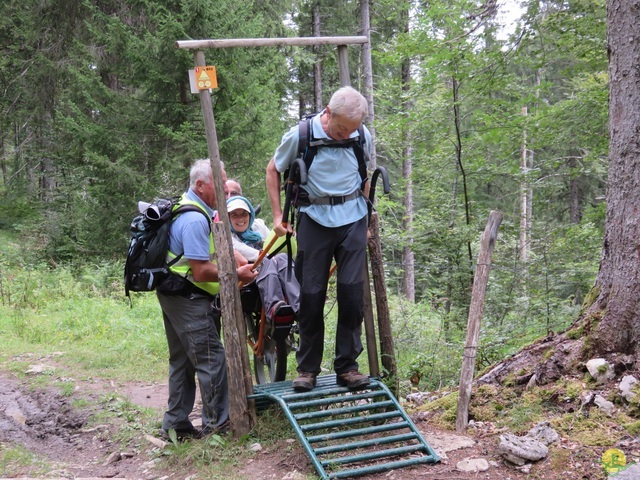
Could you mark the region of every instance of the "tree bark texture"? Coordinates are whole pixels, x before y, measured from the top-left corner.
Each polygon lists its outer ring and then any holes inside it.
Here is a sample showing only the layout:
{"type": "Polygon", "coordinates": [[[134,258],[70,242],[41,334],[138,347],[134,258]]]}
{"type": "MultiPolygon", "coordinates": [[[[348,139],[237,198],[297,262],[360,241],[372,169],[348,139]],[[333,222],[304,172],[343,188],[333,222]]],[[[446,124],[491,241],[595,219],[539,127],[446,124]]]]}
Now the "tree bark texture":
{"type": "Polygon", "coordinates": [[[384,269],[379,232],[378,214],[374,212],[371,216],[370,229],[371,236],[368,241],[371,269],[374,286],[377,314],[381,361],[384,372],[395,383],[392,385],[388,385],[392,392],[397,396],[399,392],[399,381],[397,373],[397,366],[394,347],[385,281],[384,269]]]}
{"type": "Polygon", "coordinates": [[[469,310],[467,332],[462,365],[457,410],[456,429],[459,433],[466,429],[468,422],[468,411],[471,394],[481,322],[492,256],[503,215],[496,211],[492,211],[490,215],[481,240],[480,250],[478,256],[477,267],[474,278],[471,303],[469,310]]]}
{"type": "MultiPolygon", "coordinates": [[[[411,124],[407,124],[403,133],[404,138],[403,159],[403,177],[405,185],[404,203],[405,213],[402,222],[403,229],[406,233],[406,243],[403,248],[402,258],[403,274],[403,294],[408,301],[414,303],[415,301],[415,273],[414,262],[415,258],[413,248],[414,239],[413,224],[413,156],[411,124]]],[[[408,94],[411,87],[411,63],[409,59],[404,59],[402,66],[402,90],[405,95],[404,106],[404,112],[411,112],[413,108],[413,103],[409,98],[408,94]]],[[[408,12],[405,27],[405,33],[409,32],[408,12]]]]}
{"type": "MultiPolygon", "coordinates": [[[[320,56],[320,50],[317,45],[313,45],[313,50],[315,55],[314,70],[314,112],[320,112],[324,106],[322,95],[322,60],[320,56]]],[[[313,7],[312,15],[313,31],[313,37],[321,37],[319,6],[317,2],[313,7]]]]}
{"type": "MultiPolygon", "coordinates": [[[[248,433],[255,423],[255,410],[247,398],[253,391],[246,338],[247,338],[243,315],[230,230],[227,222],[222,223],[213,223],[213,230],[219,273],[222,314],[224,321],[223,331],[228,378],[231,428],[235,437],[248,433]]],[[[220,218],[227,220],[228,216],[224,194],[222,171],[215,122],[210,94],[207,89],[198,93],[203,113],[208,150],[213,173],[214,187],[217,194],[217,207],[220,218]]],[[[205,57],[203,51],[195,51],[195,66],[206,66],[205,57]]]]}
{"type": "Polygon", "coordinates": [[[606,220],[602,254],[599,271],[596,279],[597,299],[587,312],[587,319],[601,320],[593,335],[594,353],[604,354],[614,352],[632,354],[640,361],[640,118],[640,19],[640,0],[608,0],[607,5],[607,17],[610,97],[609,114],[610,146],[606,220]]]}
{"type": "Polygon", "coordinates": [[[373,96],[373,83],[372,62],[370,38],[370,0],[361,0],[360,4],[362,36],[368,38],[367,42],[362,44],[362,56],[364,88],[362,94],[367,98],[369,114],[368,112],[367,126],[371,134],[372,141],[371,150],[371,156],[368,167],[370,171],[374,171],[377,167],[376,148],[375,140],[376,136],[375,115],[373,96]]]}

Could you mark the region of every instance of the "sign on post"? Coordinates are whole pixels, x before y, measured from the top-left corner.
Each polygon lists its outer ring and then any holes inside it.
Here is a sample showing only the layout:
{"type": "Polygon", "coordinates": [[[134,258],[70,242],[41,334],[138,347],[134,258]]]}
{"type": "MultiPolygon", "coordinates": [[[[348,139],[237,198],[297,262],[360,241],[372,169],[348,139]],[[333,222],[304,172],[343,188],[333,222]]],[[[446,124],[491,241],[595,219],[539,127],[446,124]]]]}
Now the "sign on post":
{"type": "Polygon", "coordinates": [[[195,67],[194,71],[196,79],[196,85],[199,90],[209,89],[218,87],[217,83],[216,68],[215,66],[203,66],[201,67],[195,67]]]}
{"type": "Polygon", "coordinates": [[[216,68],[215,66],[200,66],[188,71],[189,75],[190,90],[192,94],[198,94],[202,90],[210,90],[218,87],[217,81],[216,68]]]}

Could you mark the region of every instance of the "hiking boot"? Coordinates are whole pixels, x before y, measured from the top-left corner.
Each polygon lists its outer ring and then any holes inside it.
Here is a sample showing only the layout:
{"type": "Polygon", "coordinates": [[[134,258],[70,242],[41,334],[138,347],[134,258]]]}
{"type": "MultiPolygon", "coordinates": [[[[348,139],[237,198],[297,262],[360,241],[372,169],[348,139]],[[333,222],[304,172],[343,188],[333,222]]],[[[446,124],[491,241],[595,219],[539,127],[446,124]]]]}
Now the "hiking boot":
{"type": "Polygon", "coordinates": [[[316,374],[308,372],[300,372],[297,378],[293,380],[292,385],[294,389],[299,392],[306,392],[311,390],[315,387],[316,383],[316,374]]]}
{"type": "Polygon", "coordinates": [[[272,308],[269,315],[276,327],[278,326],[289,325],[293,323],[294,317],[294,312],[293,308],[284,301],[280,300],[272,308]]]}
{"type": "Polygon", "coordinates": [[[356,370],[350,370],[344,373],[337,374],[336,383],[341,386],[346,386],[352,390],[356,390],[364,388],[369,385],[370,382],[369,377],[363,374],[356,370]]]}

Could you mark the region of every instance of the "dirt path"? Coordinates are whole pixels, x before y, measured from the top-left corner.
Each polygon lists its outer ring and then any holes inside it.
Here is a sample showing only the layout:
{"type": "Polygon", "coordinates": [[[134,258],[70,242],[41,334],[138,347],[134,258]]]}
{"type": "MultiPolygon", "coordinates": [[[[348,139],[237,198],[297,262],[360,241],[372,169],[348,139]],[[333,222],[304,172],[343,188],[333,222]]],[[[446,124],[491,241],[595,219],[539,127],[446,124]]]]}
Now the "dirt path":
{"type": "MultiPolygon", "coordinates": [[[[156,461],[158,449],[142,433],[125,449],[115,440],[119,426],[115,424],[87,427],[87,419],[96,412],[95,407],[73,408],[73,399],[93,398],[106,393],[115,393],[138,405],[156,410],[160,418],[166,399],[166,385],[133,384],[115,385],[110,382],[95,382],[77,383],[72,396],[64,396],[50,389],[32,389],[27,382],[9,374],[0,372],[0,443],[3,447],[21,445],[27,450],[45,461],[49,467],[36,472],[31,468],[8,473],[13,477],[116,478],[162,479],[197,478],[185,472],[173,472],[162,468],[162,463],[156,461]]],[[[529,475],[506,465],[494,454],[498,435],[489,431],[474,431],[472,436],[462,436],[434,428],[426,422],[416,419],[416,424],[430,444],[442,459],[439,464],[399,470],[363,477],[365,479],[386,479],[469,480],[473,479],[504,480],[546,479],[551,480],[604,479],[595,457],[579,464],[569,461],[561,466],[562,471],[556,471],[547,460],[533,466],[529,475]],[[468,459],[483,458],[489,463],[489,470],[482,472],[463,472],[457,468],[458,462],[468,459]]],[[[314,469],[297,440],[290,438],[257,453],[237,472],[230,472],[229,478],[247,478],[300,480],[314,477],[314,469]]]]}

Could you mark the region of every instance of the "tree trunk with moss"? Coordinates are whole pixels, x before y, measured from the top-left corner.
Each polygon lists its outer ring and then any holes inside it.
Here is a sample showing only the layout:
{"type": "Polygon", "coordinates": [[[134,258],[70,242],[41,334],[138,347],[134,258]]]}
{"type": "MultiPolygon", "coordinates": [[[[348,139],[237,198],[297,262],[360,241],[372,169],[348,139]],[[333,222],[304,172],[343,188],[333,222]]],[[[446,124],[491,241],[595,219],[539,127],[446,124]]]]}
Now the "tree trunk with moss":
{"type": "Polygon", "coordinates": [[[610,84],[609,126],[610,142],[606,221],[602,254],[596,285],[598,295],[595,301],[586,311],[584,321],[599,320],[591,335],[592,354],[604,355],[615,352],[633,355],[640,360],[640,134],[640,32],[637,28],[639,1],[608,0],[607,5],[607,18],[610,84]]]}
{"type": "Polygon", "coordinates": [[[532,381],[543,384],[553,381],[565,372],[579,368],[582,362],[595,357],[605,357],[613,363],[616,371],[640,364],[640,112],[640,31],[636,28],[640,1],[607,0],[607,8],[610,90],[609,118],[610,142],[606,222],[600,267],[595,284],[585,301],[581,314],[572,327],[560,335],[550,336],[527,347],[513,357],[493,366],[477,379],[478,383],[524,384],[532,381]]]}

